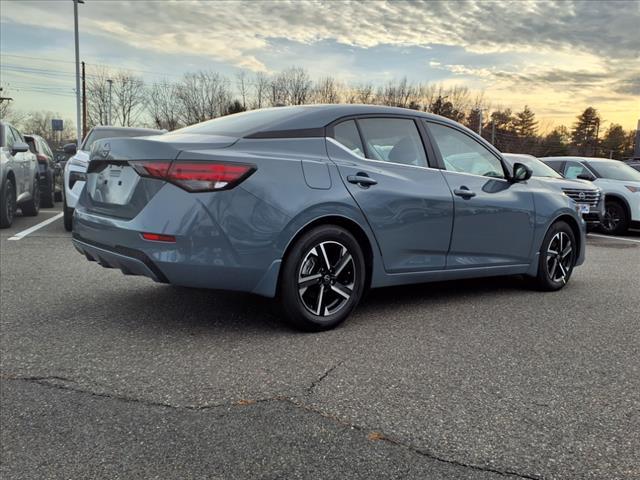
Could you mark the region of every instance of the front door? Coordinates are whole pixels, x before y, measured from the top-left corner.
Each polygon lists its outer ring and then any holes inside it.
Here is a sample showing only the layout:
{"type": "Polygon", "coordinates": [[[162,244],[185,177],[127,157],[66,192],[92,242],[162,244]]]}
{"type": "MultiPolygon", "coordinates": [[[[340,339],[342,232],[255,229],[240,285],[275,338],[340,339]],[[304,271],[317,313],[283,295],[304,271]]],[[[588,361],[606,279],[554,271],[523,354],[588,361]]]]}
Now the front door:
{"type": "Polygon", "coordinates": [[[440,123],[427,122],[428,130],[443,163],[445,177],[454,197],[455,211],[451,245],[447,260],[447,269],[529,264],[534,230],[535,209],[533,195],[526,183],[513,183],[507,179],[502,162],[496,155],[466,132],[440,123]]]}
{"type": "Polygon", "coordinates": [[[440,170],[429,168],[423,144],[415,120],[408,118],[364,118],[344,121],[333,127],[327,145],[330,158],[336,163],[345,185],[365,215],[373,231],[381,251],[386,271],[393,273],[444,269],[451,235],[453,208],[452,195],[440,170]]]}

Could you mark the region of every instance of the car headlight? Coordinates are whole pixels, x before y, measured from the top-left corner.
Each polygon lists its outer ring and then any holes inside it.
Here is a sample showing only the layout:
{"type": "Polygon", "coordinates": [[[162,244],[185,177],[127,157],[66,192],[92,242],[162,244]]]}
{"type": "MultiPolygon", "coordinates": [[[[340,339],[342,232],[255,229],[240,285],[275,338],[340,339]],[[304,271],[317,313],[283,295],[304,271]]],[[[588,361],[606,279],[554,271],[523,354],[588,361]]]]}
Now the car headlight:
{"type": "Polygon", "coordinates": [[[633,193],[640,193],[640,187],[632,186],[625,185],[625,189],[626,188],[633,193]]]}

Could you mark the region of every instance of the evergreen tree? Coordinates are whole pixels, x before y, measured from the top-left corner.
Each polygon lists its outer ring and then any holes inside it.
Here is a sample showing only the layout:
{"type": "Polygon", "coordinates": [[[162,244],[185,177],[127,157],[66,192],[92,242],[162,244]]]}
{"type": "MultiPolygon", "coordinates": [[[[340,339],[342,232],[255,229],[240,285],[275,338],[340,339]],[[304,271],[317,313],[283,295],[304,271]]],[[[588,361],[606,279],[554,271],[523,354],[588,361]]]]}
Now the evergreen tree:
{"type": "Polygon", "coordinates": [[[601,149],[603,156],[619,159],[622,159],[626,149],[627,139],[628,141],[627,133],[620,124],[612,124],[607,131],[601,143],[601,149]]]}
{"type": "Polygon", "coordinates": [[[564,156],[569,154],[569,134],[568,130],[565,126],[561,126],[555,128],[542,138],[542,142],[539,146],[540,156],[564,156]]]}
{"type": "Polygon", "coordinates": [[[596,109],[592,107],[588,107],[583,113],[578,116],[573,128],[571,135],[572,142],[577,148],[579,155],[585,155],[590,154],[594,155],[597,147],[597,138],[601,119],[596,109]]]}
{"type": "Polygon", "coordinates": [[[535,114],[526,104],[523,110],[524,111],[516,113],[512,123],[514,132],[520,137],[525,138],[531,138],[536,136],[538,127],[538,123],[535,119],[535,114]]]}

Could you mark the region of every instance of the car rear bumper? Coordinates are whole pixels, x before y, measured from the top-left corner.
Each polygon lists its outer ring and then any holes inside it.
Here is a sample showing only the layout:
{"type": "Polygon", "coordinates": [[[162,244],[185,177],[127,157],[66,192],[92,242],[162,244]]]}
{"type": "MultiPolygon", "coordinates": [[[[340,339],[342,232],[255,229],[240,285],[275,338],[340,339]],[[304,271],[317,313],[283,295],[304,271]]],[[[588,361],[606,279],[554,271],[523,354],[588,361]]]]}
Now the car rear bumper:
{"type": "Polygon", "coordinates": [[[87,210],[84,191],[74,212],[74,245],[86,257],[108,268],[117,268],[130,275],[144,275],[156,281],[189,287],[242,291],[268,296],[274,296],[282,252],[275,246],[282,227],[277,224],[278,213],[252,195],[238,188],[213,194],[190,194],[168,183],[158,191],[144,208],[132,219],[114,217],[87,210]],[[149,241],[143,238],[141,233],[152,233],[173,236],[176,242],[149,241]],[[243,210],[247,208],[257,214],[249,218],[243,210]]]}

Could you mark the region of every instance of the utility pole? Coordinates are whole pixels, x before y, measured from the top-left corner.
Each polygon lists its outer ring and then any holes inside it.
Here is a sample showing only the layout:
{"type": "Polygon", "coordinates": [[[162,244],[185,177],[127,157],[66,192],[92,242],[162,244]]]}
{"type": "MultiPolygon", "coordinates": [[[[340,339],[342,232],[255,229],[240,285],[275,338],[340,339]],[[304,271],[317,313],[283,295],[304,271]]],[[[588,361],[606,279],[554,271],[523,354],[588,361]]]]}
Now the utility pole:
{"type": "Polygon", "coordinates": [[[112,122],[112,87],[113,81],[112,79],[108,79],[107,81],[109,85],[108,105],[108,125],[112,125],[111,120],[112,122]]]}
{"type": "Polygon", "coordinates": [[[482,129],[483,113],[483,109],[481,108],[479,108],[479,118],[478,129],[478,133],[481,137],[482,133],[482,129]]]}
{"type": "Polygon", "coordinates": [[[495,121],[492,121],[491,123],[492,127],[491,136],[491,144],[495,146],[495,121]]]}
{"type": "Polygon", "coordinates": [[[638,120],[638,122],[635,137],[634,153],[633,154],[634,158],[640,158],[640,120],[638,120]]]}
{"type": "Polygon", "coordinates": [[[77,146],[80,147],[82,141],[81,122],[81,112],[80,89],[80,75],[79,52],[78,16],[78,4],[80,3],[84,4],[84,0],[73,0],[74,6],[74,28],[75,50],[75,61],[76,83],[76,114],[77,146]]]}
{"type": "Polygon", "coordinates": [[[82,116],[83,120],[82,122],[83,128],[82,133],[83,131],[83,138],[85,138],[87,134],[87,110],[86,87],[85,64],[84,60],[82,63],[82,116]]]}

